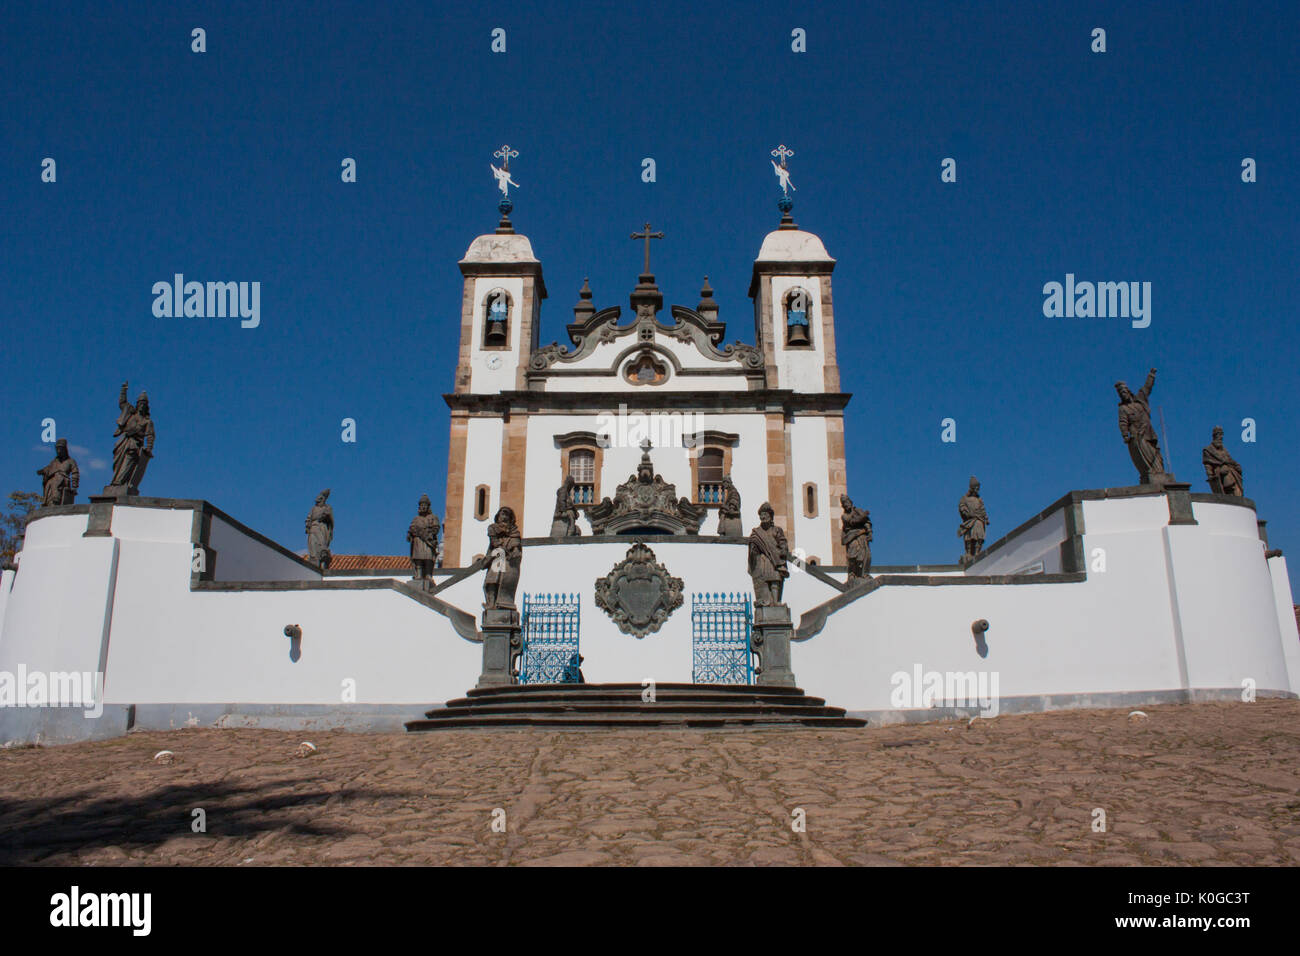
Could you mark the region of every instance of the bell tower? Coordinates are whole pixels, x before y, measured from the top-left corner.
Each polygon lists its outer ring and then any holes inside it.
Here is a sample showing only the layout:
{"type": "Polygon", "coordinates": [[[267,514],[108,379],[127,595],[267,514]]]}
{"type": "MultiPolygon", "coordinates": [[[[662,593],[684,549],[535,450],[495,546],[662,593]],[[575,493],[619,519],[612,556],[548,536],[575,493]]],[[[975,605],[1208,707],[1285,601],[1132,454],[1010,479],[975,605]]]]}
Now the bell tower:
{"type": "Polygon", "coordinates": [[[827,563],[842,564],[845,559],[840,537],[840,497],[847,489],[843,409],[849,397],[841,394],[836,352],[831,275],[836,264],[817,235],[800,230],[792,218],[791,181],[786,159],[794,154],[783,145],[772,151],[774,169],[784,194],[777,203],[782,215],[778,228],[766,235],[754,264],[749,294],[754,302],[756,344],[762,356],[766,389],[788,396],[826,396],[816,402],[782,400],[783,412],[773,402],[767,414],[768,497],[777,520],[800,550],[827,563]]]}
{"type": "MultiPolygon", "coordinates": [[[[498,205],[501,217],[495,232],[475,238],[458,266],[464,278],[458,359],[453,396],[492,395],[526,389],[527,364],[538,345],[540,302],[547,296],[541,268],[528,238],[515,232],[509,216],[514,206],[508,196],[508,186],[516,185],[510,177],[509,160],[519,153],[506,145],[495,153],[503,168],[492,167],[503,196],[498,205]]],[[[483,549],[487,524],[500,506],[511,506],[519,523],[523,521],[523,466],[526,447],[527,415],[475,408],[473,401],[452,403],[445,519],[444,566],[464,566],[483,549]]]]}

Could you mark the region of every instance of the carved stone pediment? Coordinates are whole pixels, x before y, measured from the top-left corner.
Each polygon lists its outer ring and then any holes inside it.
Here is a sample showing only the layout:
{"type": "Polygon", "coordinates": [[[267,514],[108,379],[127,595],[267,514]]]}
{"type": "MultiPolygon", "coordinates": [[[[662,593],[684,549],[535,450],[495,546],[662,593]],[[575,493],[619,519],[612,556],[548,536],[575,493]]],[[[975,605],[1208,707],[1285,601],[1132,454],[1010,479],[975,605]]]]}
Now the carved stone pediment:
{"type": "Polygon", "coordinates": [[[586,511],[594,535],[640,533],[697,534],[708,509],[693,504],[685,497],[678,498],[675,485],[664,481],[661,475],[654,473],[647,448],[643,453],[637,472],[617,488],[613,500],[607,497],[586,511]]]}
{"type": "Polygon", "coordinates": [[[638,539],[627,552],[624,560],[615,565],[607,575],[595,582],[595,603],[611,617],[622,632],[641,638],[657,631],[674,610],[682,606],[684,585],[682,579],[671,575],[663,565],[657,562],[654,552],[638,539]]]}

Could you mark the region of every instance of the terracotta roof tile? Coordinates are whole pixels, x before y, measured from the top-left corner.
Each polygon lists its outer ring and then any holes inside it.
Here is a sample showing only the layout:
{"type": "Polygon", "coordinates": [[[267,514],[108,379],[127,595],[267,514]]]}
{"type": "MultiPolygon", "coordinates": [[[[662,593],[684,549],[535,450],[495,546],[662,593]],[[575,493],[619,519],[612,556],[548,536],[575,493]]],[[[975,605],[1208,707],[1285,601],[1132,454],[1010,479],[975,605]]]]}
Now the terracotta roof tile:
{"type": "Polygon", "coordinates": [[[330,571],[392,570],[397,571],[412,571],[413,567],[409,555],[351,555],[331,554],[330,571]]]}

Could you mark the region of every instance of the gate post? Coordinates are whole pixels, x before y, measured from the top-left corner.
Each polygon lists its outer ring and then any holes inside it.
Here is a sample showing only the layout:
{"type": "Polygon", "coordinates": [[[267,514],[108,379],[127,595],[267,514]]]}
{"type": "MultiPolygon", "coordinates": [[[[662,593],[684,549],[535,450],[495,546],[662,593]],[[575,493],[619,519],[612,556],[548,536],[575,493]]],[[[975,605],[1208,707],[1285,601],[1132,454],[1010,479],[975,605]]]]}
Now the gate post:
{"type": "Polygon", "coordinates": [[[483,668],[477,687],[509,685],[517,683],[513,666],[514,659],[522,645],[519,611],[511,609],[485,609],[483,615],[483,668]]]}
{"type": "Polygon", "coordinates": [[[790,609],[787,605],[779,604],[771,606],[756,605],[753,609],[754,614],[752,642],[752,649],[759,656],[759,665],[756,684],[795,687],[796,683],[791,666],[790,645],[793,634],[790,609]]]}

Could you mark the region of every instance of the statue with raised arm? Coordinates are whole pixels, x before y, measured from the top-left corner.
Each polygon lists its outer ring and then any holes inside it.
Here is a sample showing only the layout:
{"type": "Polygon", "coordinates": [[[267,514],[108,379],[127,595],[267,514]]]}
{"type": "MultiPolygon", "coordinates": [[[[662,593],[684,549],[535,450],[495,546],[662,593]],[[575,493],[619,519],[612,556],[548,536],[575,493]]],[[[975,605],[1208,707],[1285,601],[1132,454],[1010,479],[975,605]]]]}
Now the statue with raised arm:
{"type": "Polygon", "coordinates": [[[123,382],[119,397],[119,414],[114,435],[117,439],[113,453],[113,474],[111,482],[104,489],[104,495],[137,495],[148,463],[152,457],[155,437],[154,423],[150,416],[149,400],[146,393],[142,391],[133,406],[128,401],[128,382],[123,382]]]}
{"type": "Polygon", "coordinates": [[[328,569],[331,561],[330,546],[334,529],[334,518],[331,506],[326,503],[331,489],[325,489],[317,497],[314,505],[306,519],[305,528],[308,540],[308,560],[324,569],[328,569]]]}
{"type": "Polygon", "coordinates": [[[752,579],[756,605],[762,607],[776,606],[781,603],[784,581],[789,575],[787,564],[789,556],[787,542],[783,530],[774,524],[774,508],[766,502],[759,507],[760,524],[750,531],[748,569],[752,579]]]}
{"type": "Polygon", "coordinates": [[[722,500],[719,507],[718,535],[726,537],[743,537],[743,524],[741,514],[741,497],[732,480],[730,474],[726,474],[722,482],[722,500]]]}
{"type": "Polygon", "coordinates": [[[484,561],[488,567],[484,582],[484,609],[489,610],[516,610],[515,593],[519,581],[522,556],[522,540],[513,509],[501,506],[488,529],[489,549],[484,561]]]}
{"type": "Polygon", "coordinates": [[[1152,367],[1142,388],[1136,395],[1121,381],[1114,384],[1119,396],[1118,422],[1121,435],[1128,446],[1133,464],[1139,472],[1139,484],[1162,487],[1174,480],[1174,476],[1165,472],[1164,464],[1156,432],[1152,424],[1149,400],[1157,371],[1152,367]]]}
{"type": "Polygon", "coordinates": [[[42,507],[50,507],[73,504],[79,484],[79,471],[76,461],[69,456],[67,440],[61,438],[56,441],[56,456],[49,464],[36,472],[43,479],[42,507]]]}
{"type": "Polygon", "coordinates": [[[855,507],[847,494],[841,494],[840,501],[842,510],[841,523],[841,542],[845,551],[848,568],[848,583],[870,579],[871,556],[870,543],[873,538],[872,524],[868,510],[855,507]]]}
{"type": "Polygon", "coordinates": [[[579,513],[574,502],[574,488],[577,480],[569,474],[557,492],[550,536],[555,537],[581,536],[581,530],[578,526],[579,513]]]}
{"type": "Polygon", "coordinates": [[[413,518],[408,529],[407,538],[410,545],[410,554],[414,572],[414,580],[426,588],[432,579],[432,571],[437,562],[438,544],[440,525],[438,517],[431,512],[431,501],[427,495],[422,495],[418,501],[417,516],[413,518]]]}
{"type": "Polygon", "coordinates": [[[1224,428],[1215,426],[1212,433],[1212,443],[1203,449],[1203,464],[1208,482],[1213,493],[1236,496],[1244,496],[1243,477],[1243,467],[1233,458],[1223,444],[1224,428]]]}
{"type": "Polygon", "coordinates": [[[971,476],[967,493],[959,500],[959,513],[962,520],[957,533],[964,541],[965,552],[962,563],[970,563],[983,550],[989,518],[980,493],[980,484],[976,476],[971,476]]]}

